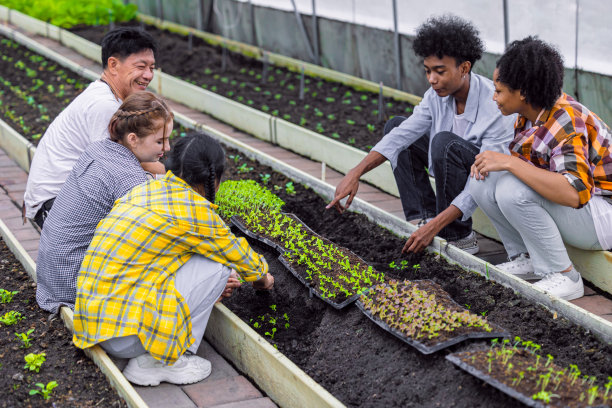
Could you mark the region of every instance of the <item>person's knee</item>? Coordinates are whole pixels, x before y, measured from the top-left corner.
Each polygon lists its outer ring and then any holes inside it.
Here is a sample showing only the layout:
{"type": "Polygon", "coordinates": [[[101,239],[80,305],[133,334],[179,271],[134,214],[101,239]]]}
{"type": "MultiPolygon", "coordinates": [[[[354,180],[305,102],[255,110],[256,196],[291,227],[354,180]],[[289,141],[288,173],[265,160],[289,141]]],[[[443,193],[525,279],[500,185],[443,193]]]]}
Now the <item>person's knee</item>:
{"type": "Polygon", "coordinates": [[[456,135],[451,132],[442,131],[436,134],[432,139],[430,148],[431,152],[432,161],[435,162],[439,160],[444,160],[446,156],[445,153],[450,147],[452,143],[457,137],[456,135]]]}
{"type": "Polygon", "coordinates": [[[471,179],[469,189],[470,194],[476,203],[481,207],[483,203],[490,201],[494,199],[495,184],[490,177],[487,177],[483,180],[471,179]]]}
{"type": "Polygon", "coordinates": [[[503,212],[504,209],[508,210],[526,205],[527,204],[537,201],[537,194],[529,187],[511,173],[507,173],[499,178],[495,191],[495,198],[503,212]]]}
{"type": "Polygon", "coordinates": [[[385,124],[383,132],[383,136],[387,134],[396,127],[398,127],[403,121],[407,119],[406,117],[400,116],[395,116],[387,121],[385,124]]]}

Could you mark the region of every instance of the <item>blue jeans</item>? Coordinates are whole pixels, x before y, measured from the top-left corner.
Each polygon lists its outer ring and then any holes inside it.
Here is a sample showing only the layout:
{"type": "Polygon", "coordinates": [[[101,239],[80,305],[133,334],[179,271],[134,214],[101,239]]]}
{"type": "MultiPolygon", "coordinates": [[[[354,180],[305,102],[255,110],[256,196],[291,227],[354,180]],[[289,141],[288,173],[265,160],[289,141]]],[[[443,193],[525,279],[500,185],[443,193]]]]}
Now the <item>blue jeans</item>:
{"type": "Polygon", "coordinates": [[[589,206],[578,209],[558,204],[547,200],[509,172],[491,172],[484,180],[472,180],[469,192],[494,225],[510,258],[523,253],[529,253],[536,274],[542,276],[563,271],[572,265],[564,243],[586,250],[601,250],[589,206]]]}
{"type": "MultiPolygon", "coordinates": [[[[399,154],[397,164],[394,173],[406,219],[410,220],[418,218],[432,218],[450,206],[451,203],[464,189],[470,173],[470,169],[479,151],[478,147],[450,132],[440,132],[434,136],[431,142],[431,156],[436,188],[435,194],[432,188],[427,170],[428,165],[429,137],[425,135],[413,143],[399,154]]],[[[464,221],[458,218],[442,229],[439,234],[445,240],[452,241],[464,238],[472,232],[472,222],[471,218],[464,221]]],[[[406,119],[405,117],[394,117],[385,124],[384,134],[388,133],[406,119]]]]}

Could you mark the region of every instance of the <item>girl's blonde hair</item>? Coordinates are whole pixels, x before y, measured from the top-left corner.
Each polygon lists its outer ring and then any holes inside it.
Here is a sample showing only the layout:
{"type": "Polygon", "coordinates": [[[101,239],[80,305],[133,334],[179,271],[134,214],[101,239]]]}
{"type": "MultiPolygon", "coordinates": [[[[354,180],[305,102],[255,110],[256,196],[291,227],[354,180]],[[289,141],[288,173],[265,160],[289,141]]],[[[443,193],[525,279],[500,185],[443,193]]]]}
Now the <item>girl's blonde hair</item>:
{"type": "Polygon", "coordinates": [[[170,135],[166,135],[166,126],[169,120],[173,120],[174,116],[163,99],[148,91],[141,91],[132,94],[125,99],[122,104],[112,117],[110,121],[108,130],[112,141],[119,142],[128,134],[133,133],[142,138],[154,133],[163,127],[164,131],[164,140],[170,135]],[[163,123],[159,125],[159,118],[163,123]]]}

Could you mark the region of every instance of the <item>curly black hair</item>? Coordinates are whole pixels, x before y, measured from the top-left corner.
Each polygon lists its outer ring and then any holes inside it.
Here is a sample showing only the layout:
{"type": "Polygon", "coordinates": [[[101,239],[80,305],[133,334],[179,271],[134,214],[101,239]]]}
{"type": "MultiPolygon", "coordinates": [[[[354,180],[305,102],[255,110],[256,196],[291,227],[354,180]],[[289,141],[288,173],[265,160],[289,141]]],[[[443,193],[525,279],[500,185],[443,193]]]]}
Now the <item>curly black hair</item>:
{"type": "Polygon", "coordinates": [[[518,90],[525,98],[525,102],[539,108],[550,109],[562,93],[564,70],[563,58],[554,47],[535,37],[529,36],[524,39],[515,41],[509,44],[505,52],[496,63],[498,74],[497,80],[513,90],[518,90]]]}
{"type": "Polygon", "coordinates": [[[447,56],[455,58],[458,65],[465,61],[469,61],[473,67],[475,62],[481,58],[484,50],[484,46],[482,41],[479,37],[479,31],[468,21],[453,15],[445,15],[443,16],[430,18],[418,28],[413,44],[413,48],[416,55],[425,58],[434,55],[440,58],[447,56]]]}

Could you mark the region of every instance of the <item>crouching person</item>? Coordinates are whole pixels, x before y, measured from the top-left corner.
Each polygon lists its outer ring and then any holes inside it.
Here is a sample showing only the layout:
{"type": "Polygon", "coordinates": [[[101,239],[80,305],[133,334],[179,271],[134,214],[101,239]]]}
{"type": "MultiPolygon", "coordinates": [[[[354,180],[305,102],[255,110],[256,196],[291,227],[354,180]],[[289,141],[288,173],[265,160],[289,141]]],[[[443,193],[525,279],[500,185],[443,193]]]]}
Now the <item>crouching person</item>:
{"type": "Polygon", "coordinates": [[[472,196],[494,224],[511,261],[498,266],[505,271],[525,279],[541,279],[534,285],[552,294],[570,301],[583,296],[584,291],[581,277],[569,258],[564,242],[587,251],[612,248],[612,158],[610,154],[612,139],[609,128],[598,116],[562,92],[564,67],[561,56],[554,48],[535,38],[529,37],[523,40],[513,42],[498,62],[494,75],[495,91],[494,98],[503,115],[520,114],[515,126],[515,138],[510,144],[511,156],[489,151],[477,154],[471,173],[475,180],[470,184],[472,196]]]}
{"type": "Polygon", "coordinates": [[[166,165],[169,170],[163,178],[137,187],[116,202],[108,216],[100,222],[79,272],[74,319],[74,344],[81,349],[98,344],[111,355],[130,359],[124,371],[126,378],[137,385],[157,385],[163,381],[179,384],[188,384],[203,380],[211,373],[211,363],[195,354],[203,337],[214,302],[223,294],[232,269],[257,289],[271,290],[274,282],[264,258],[252,250],[244,239],[235,237],[215,211],[215,195],[224,169],[225,155],[220,145],[209,136],[194,134],[180,139],[170,153],[166,165]]]}

